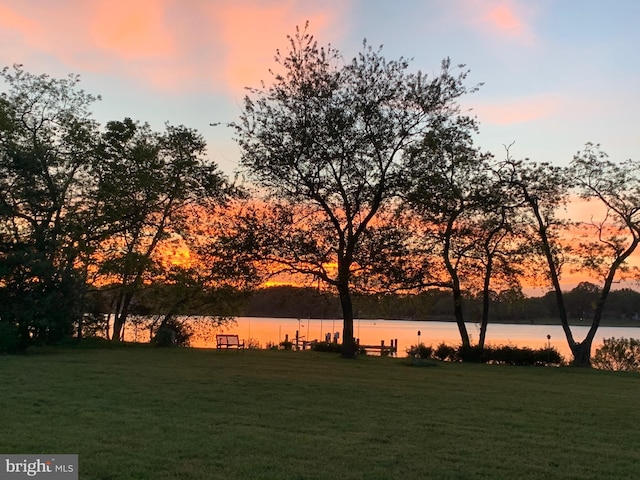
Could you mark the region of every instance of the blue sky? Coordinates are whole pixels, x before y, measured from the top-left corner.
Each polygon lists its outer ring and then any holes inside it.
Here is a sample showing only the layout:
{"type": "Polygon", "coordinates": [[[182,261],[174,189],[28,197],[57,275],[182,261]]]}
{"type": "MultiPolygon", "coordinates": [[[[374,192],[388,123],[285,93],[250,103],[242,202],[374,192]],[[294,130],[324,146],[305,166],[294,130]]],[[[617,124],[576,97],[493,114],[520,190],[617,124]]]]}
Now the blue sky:
{"type": "Polygon", "coordinates": [[[472,109],[480,121],[479,146],[501,158],[504,154],[503,145],[513,143],[512,156],[564,164],[588,141],[600,143],[615,161],[637,156],[639,143],[637,112],[640,101],[640,28],[640,2],[633,0],[592,1],[584,0],[334,0],[319,2],[311,0],[0,0],[0,64],[22,63],[29,72],[63,76],[69,73],[81,74],[83,89],[104,97],[93,109],[96,119],[103,122],[129,116],[161,129],[165,121],[198,129],[208,141],[210,158],[230,175],[236,167],[240,153],[228,128],[208,126],[212,122],[231,122],[239,114],[245,86],[257,86],[260,80],[268,80],[275,50],[286,46],[286,36],[307,20],[320,44],[330,43],[350,58],[358,52],[364,37],[373,45],[382,45],[386,58],[412,57],[412,69],[429,73],[437,71],[444,56],[470,68],[469,85],[484,84],[480,91],[464,99],[464,107],[472,109]]]}

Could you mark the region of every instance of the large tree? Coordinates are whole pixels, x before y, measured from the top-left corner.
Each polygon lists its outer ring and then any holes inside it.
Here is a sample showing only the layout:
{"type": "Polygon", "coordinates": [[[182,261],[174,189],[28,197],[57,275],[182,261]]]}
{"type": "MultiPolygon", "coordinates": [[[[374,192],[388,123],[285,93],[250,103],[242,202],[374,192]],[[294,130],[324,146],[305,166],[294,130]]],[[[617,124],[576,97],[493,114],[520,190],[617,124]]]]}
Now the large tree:
{"type": "Polygon", "coordinates": [[[7,329],[17,328],[22,343],[57,341],[70,334],[74,324],[81,316],[84,281],[82,270],[77,268],[99,236],[92,205],[85,200],[95,192],[96,182],[91,174],[97,137],[97,124],[90,118],[89,106],[97,99],[78,88],[79,77],[72,75],[63,79],[52,78],[47,75],[32,75],[17,65],[12,68],[4,68],[0,74],[6,88],[0,96],[0,319],[7,329]]]}
{"type": "Polygon", "coordinates": [[[103,242],[97,256],[100,262],[100,272],[105,283],[112,283],[116,289],[113,308],[114,316],[112,340],[119,342],[134,299],[146,282],[170,277],[170,272],[164,270],[159,251],[162,244],[183,233],[187,207],[204,200],[222,202],[226,195],[225,180],[215,165],[205,157],[205,141],[198,132],[183,126],[167,126],[164,133],[153,132],[148,125],[126,120],[108,122],[100,143],[100,162],[96,170],[100,180],[98,197],[102,214],[110,226],[109,239],[103,242]]]}
{"type": "Polygon", "coordinates": [[[489,317],[490,296],[492,283],[496,284],[498,278],[503,280],[513,278],[507,257],[513,252],[507,252],[508,239],[512,243],[512,205],[494,174],[490,155],[481,153],[473,144],[472,137],[477,128],[474,119],[461,117],[455,122],[449,122],[434,130],[412,153],[412,170],[414,174],[410,180],[406,200],[411,211],[416,213],[423,223],[423,227],[415,230],[416,244],[422,247],[431,266],[426,272],[423,285],[444,287],[452,291],[453,311],[458,327],[463,347],[470,347],[470,338],[465,324],[463,301],[465,291],[481,292],[483,302],[479,346],[483,348],[489,317]]]}
{"type": "Polygon", "coordinates": [[[392,227],[382,225],[381,214],[392,208],[406,177],[412,175],[407,163],[407,150],[423,139],[435,122],[457,115],[456,99],[468,91],[464,84],[466,72],[453,75],[449,60],[444,60],[440,73],[431,78],[419,72],[408,73],[409,62],[403,58],[389,61],[365,43],[361,53],[347,63],[334,47],[320,47],[306,30],[298,29],[294,36],[289,37],[289,51],[276,54],[277,71],[270,86],[249,90],[239,122],[234,124],[237,140],[242,150],[241,165],[250,177],[274,199],[278,198],[278,242],[270,242],[271,259],[290,271],[312,276],[337,290],[343,311],[343,356],[352,357],[356,351],[353,327],[352,291],[358,272],[366,271],[365,261],[398,260],[399,256],[389,250],[385,258],[370,251],[373,245],[391,247],[392,227]]]}
{"type": "Polygon", "coordinates": [[[613,162],[596,146],[588,144],[584,151],[576,155],[568,168],[508,159],[503,170],[505,181],[521,199],[523,209],[528,215],[532,242],[546,265],[547,278],[553,289],[559,317],[573,357],[573,364],[580,366],[589,366],[592,343],[601,321],[603,310],[613,284],[632,271],[627,262],[640,242],[640,182],[638,162],[629,160],[618,164],[613,162]],[[598,295],[589,331],[582,341],[576,340],[570,326],[567,304],[561,281],[563,270],[569,267],[586,274],[601,284],[595,290],[598,295]],[[571,187],[575,188],[580,196],[595,203],[592,219],[571,222],[560,213],[570,199],[571,187]]]}
{"type": "Polygon", "coordinates": [[[595,210],[590,219],[580,223],[579,227],[586,233],[575,249],[579,268],[601,283],[589,331],[584,339],[578,343],[571,336],[566,335],[576,364],[584,366],[590,365],[590,355],[592,344],[601,321],[603,312],[613,284],[626,277],[638,278],[637,267],[630,266],[628,261],[640,243],[640,162],[632,160],[616,163],[611,161],[606,153],[600,150],[599,145],[587,144],[584,150],[576,155],[568,169],[569,177],[582,199],[596,203],[595,210]]]}

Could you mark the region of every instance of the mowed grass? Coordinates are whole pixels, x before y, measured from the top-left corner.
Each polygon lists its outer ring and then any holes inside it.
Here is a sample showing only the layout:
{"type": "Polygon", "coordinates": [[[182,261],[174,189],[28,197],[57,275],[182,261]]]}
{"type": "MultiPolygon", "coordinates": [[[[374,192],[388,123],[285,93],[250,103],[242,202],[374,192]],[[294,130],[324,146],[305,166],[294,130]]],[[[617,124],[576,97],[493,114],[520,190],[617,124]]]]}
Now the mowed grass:
{"type": "Polygon", "coordinates": [[[0,357],[0,453],[79,453],[81,479],[506,479],[613,479],[640,478],[640,375],[568,368],[533,368],[441,363],[436,367],[410,367],[404,359],[362,358],[352,361],[316,352],[251,351],[246,352],[131,347],[114,349],[61,349],[33,355],[0,357]]]}

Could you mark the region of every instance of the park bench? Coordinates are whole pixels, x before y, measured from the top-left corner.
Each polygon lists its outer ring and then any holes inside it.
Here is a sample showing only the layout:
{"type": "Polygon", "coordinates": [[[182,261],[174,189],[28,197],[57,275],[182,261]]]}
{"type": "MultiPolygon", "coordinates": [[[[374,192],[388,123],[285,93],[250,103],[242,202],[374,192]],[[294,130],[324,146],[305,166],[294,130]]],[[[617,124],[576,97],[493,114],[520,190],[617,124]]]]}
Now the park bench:
{"type": "Polygon", "coordinates": [[[244,349],[244,341],[240,342],[238,335],[228,334],[217,334],[216,339],[217,349],[230,349],[228,348],[244,349]]]}

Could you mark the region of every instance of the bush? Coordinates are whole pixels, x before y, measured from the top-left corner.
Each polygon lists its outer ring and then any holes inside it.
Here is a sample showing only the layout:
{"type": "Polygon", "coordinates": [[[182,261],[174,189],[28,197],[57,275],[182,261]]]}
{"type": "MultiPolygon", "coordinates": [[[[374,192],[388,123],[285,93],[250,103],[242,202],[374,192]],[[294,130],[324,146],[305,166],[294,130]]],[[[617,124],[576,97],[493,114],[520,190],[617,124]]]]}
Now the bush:
{"type": "Polygon", "coordinates": [[[561,365],[564,360],[562,356],[556,349],[551,347],[539,349],[534,351],[535,356],[534,360],[536,365],[561,365]]]}
{"type": "MultiPolygon", "coordinates": [[[[456,348],[442,343],[432,352],[432,357],[443,361],[457,362],[456,361],[524,366],[527,365],[558,365],[563,363],[563,359],[559,352],[554,348],[533,349],[525,347],[521,348],[510,345],[498,346],[493,346],[487,345],[482,348],[476,345],[467,347],[460,346],[456,348]]],[[[411,356],[409,349],[408,354],[411,356]]]]}
{"type": "Polygon", "coordinates": [[[457,351],[457,356],[462,362],[482,363],[486,363],[485,351],[487,347],[483,348],[479,346],[472,346],[466,347],[461,345],[457,351]]]}
{"type": "Polygon", "coordinates": [[[322,352],[337,353],[341,353],[342,345],[334,342],[313,342],[311,348],[314,351],[322,352]]]}
{"type": "Polygon", "coordinates": [[[253,338],[249,338],[246,342],[245,344],[245,348],[248,349],[261,349],[261,345],[258,339],[253,338]]]}
{"type": "Polygon", "coordinates": [[[187,325],[173,317],[164,320],[158,329],[154,338],[154,343],[158,346],[162,347],[175,346],[189,346],[191,337],[193,333],[192,329],[187,325]]]}
{"type": "Polygon", "coordinates": [[[601,369],[616,371],[640,371],[640,340],[632,338],[613,338],[603,339],[603,346],[597,350],[591,364],[595,367],[601,369]]]}
{"type": "Polygon", "coordinates": [[[427,346],[422,343],[417,345],[413,345],[406,350],[408,356],[414,358],[419,358],[424,359],[431,358],[433,354],[433,349],[431,346],[427,346]]]}
{"type": "Polygon", "coordinates": [[[27,345],[21,337],[16,326],[8,322],[4,322],[0,321],[0,354],[7,353],[13,354],[26,350],[27,345]]]}
{"type": "Polygon", "coordinates": [[[455,348],[442,343],[438,345],[432,355],[437,359],[444,361],[458,361],[457,352],[455,348]]]}

